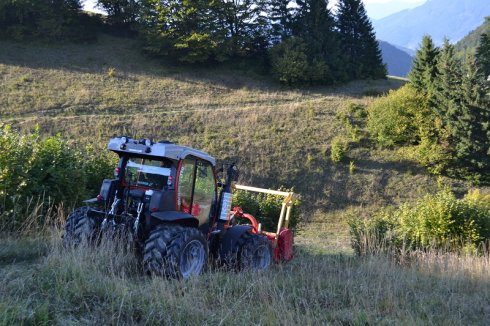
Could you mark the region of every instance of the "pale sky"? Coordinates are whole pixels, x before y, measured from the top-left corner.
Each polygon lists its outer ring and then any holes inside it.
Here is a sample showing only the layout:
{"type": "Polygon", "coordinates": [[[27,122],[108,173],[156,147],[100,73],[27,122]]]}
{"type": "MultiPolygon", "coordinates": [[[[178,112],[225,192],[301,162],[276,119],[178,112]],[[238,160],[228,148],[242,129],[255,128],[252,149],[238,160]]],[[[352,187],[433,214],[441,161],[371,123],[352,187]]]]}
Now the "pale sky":
{"type": "MultiPolygon", "coordinates": [[[[396,12],[406,9],[412,8],[420,5],[427,0],[364,0],[365,5],[368,13],[371,19],[378,19],[389,15],[396,12]]],[[[96,0],[86,0],[84,6],[86,10],[101,12],[95,8],[96,0]]],[[[337,0],[330,0],[330,3],[332,6],[336,4],[337,0]]]]}

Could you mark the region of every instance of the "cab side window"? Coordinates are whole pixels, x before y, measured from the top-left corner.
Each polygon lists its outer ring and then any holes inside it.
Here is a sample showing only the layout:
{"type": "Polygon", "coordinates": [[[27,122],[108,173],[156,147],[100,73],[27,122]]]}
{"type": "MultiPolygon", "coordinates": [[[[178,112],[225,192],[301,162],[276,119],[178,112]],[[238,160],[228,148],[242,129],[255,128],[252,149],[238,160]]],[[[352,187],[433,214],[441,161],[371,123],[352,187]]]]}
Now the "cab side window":
{"type": "Polygon", "coordinates": [[[178,205],[181,211],[188,212],[186,213],[191,213],[190,206],[192,199],[192,191],[194,175],[195,163],[196,163],[194,159],[185,159],[182,165],[180,172],[178,184],[178,205]]]}
{"type": "Polygon", "coordinates": [[[211,205],[215,199],[216,194],[214,173],[213,170],[212,165],[204,161],[198,160],[194,195],[194,203],[198,204],[200,209],[199,212],[198,217],[200,224],[208,221],[211,209],[211,205]]]}

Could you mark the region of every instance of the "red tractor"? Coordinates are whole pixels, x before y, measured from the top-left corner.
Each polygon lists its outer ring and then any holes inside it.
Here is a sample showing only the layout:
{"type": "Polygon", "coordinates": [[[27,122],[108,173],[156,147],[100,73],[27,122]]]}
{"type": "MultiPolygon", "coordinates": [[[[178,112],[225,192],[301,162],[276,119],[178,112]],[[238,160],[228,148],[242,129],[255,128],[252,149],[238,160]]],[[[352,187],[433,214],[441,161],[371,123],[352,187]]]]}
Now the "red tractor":
{"type": "Polygon", "coordinates": [[[99,196],[85,202],[90,205],[74,210],[67,219],[63,239],[66,246],[75,246],[83,242],[96,242],[103,233],[125,234],[142,257],[145,273],[178,278],[187,278],[201,273],[206,267],[208,259],[236,270],[248,269],[257,270],[267,269],[273,261],[291,260],[293,256],[293,234],[287,227],[291,210],[293,193],[289,193],[235,185],[238,177],[236,166],[232,164],[225,171],[216,169],[216,160],[207,153],[166,141],[155,143],[148,139],[137,140],[126,137],[117,137],[110,140],[108,148],[120,157],[114,172],[114,179],[103,180],[99,196]],[[255,218],[236,207],[231,211],[232,192],[233,188],[281,195],[285,197],[276,232],[264,232],[255,218]],[[217,176],[221,171],[226,174],[224,182],[219,182],[217,176]],[[244,224],[237,221],[249,221],[244,224]]]}

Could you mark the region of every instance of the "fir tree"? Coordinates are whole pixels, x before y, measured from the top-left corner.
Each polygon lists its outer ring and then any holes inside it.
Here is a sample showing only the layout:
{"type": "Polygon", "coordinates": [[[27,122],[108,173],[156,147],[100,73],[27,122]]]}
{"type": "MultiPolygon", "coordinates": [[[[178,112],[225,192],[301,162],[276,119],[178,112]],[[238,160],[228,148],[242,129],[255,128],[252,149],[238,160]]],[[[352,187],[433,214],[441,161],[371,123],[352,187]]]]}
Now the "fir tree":
{"type": "Polygon", "coordinates": [[[480,42],[476,52],[476,56],[477,64],[484,76],[486,78],[490,77],[490,34],[483,33],[480,38],[480,42]]]}
{"type": "Polygon", "coordinates": [[[146,41],[146,45],[145,50],[153,54],[167,56],[183,62],[195,63],[196,62],[202,62],[214,59],[217,52],[218,42],[219,37],[216,36],[219,31],[214,24],[215,20],[211,6],[213,2],[201,0],[145,0],[143,5],[142,16],[143,23],[141,31],[146,41]]]}
{"type": "Polygon", "coordinates": [[[107,13],[108,22],[117,29],[122,29],[127,30],[133,26],[136,23],[140,13],[140,5],[141,1],[137,0],[97,0],[97,5],[107,13]]]}
{"type": "Polygon", "coordinates": [[[461,112],[457,126],[457,129],[452,132],[455,137],[455,155],[463,171],[467,170],[472,178],[473,176],[477,181],[490,182],[490,103],[488,95],[490,90],[487,83],[483,80],[483,76],[479,70],[474,58],[470,57],[466,59],[463,69],[461,91],[461,112]]]}
{"type": "Polygon", "coordinates": [[[443,46],[438,56],[437,69],[437,74],[433,82],[434,88],[434,99],[433,103],[435,111],[442,119],[450,124],[458,119],[460,114],[459,109],[461,104],[460,98],[460,94],[462,74],[459,60],[456,59],[454,51],[454,46],[450,44],[448,40],[445,38],[443,46]]]}
{"type": "Polygon", "coordinates": [[[437,62],[439,50],[434,44],[430,36],[424,36],[422,43],[415,56],[412,68],[408,76],[413,87],[419,92],[428,93],[432,92],[434,85],[434,81],[436,78],[438,73],[437,66],[437,62]]]}
{"type": "Polygon", "coordinates": [[[289,0],[270,0],[268,8],[268,14],[272,30],[271,41],[273,44],[277,44],[283,41],[292,36],[293,30],[293,22],[295,15],[295,10],[292,5],[293,1],[289,0]]]}
{"type": "Polygon", "coordinates": [[[266,0],[216,0],[214,8],[217,15],[218,24],[217,28],[224,31],[223,39],[225,46],[223,50],[227,56],[232,57],[242,56],[259,53],[265,54],[269,41],[270,36],[269,23],[266,15],[267,9],[267,4],[266,0]]]}
{"type": "Polygon", "coordinates": [[[386,68],[382,61],[382,55],[371,23],[368,17],[363,4],[361,0],[339,0],[337,14],[337,28],[340,34],[341,47],[344,60],[344,69],[347,74],[347,79],[369,78],[384,78],[386,75],[386,68]]]}
{"type": "Polygon", "coordinates": [[[297,0],[299,6],[294,34],[305,41],[306,45],[306,52],[310,68],[310,80],[314,83],[331,83],[336,80],[339,61],[339,47],[338,38],[335,29],[335,21],[333,16],[328,8],[328,0],[297,0]]]}

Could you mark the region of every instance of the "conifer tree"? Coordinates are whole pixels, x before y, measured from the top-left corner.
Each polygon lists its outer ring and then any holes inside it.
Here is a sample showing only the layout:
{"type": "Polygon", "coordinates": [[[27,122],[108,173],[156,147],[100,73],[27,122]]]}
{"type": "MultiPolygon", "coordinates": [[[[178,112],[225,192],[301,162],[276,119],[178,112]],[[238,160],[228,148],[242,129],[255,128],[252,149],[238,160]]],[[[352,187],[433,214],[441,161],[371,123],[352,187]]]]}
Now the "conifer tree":
{"type": "Polygon", "coordinates": [[[347,79],[370,78],[384,78],[386,75],[386,68],[382,61],[381,51],[375,36],[374,30],[361,0],[339,0],[337,12],[337,28],[340,34],[341,48],[344,59],[344,67],[347,74],[347,79]]]}
{"type": "Polygon", "coordinates": [[[288,0],[270,0],[268,8],[268,15],[270,22],[272,30],[271,41],[273,44],[277,44],[283,41],[292,36],[293,32],[293,26],[295,15],[295,9],[292,5],[294,1],[288,0]]]}
{"type": "Polygon", "coordinates": [[[214,12],[217,16],[218,23],[217,28],[222,31],[223,40],[225,45],[222,49],[228,57],[244,56],[248,54],[260,53],[265,54],[269,41],[270,36],[269,23],[266,15],[267,9],[267,4],[266,0],[216,0],[209,3],[215,3],[214,12]]]}
{"type": "Polygon", "coordinates": [[[140,13],[140,8],[141,0],[97,0],[97,6],[106,11],[108,20],[111,25],[118,29],[123,29],[127,30],[136,22],[140,13]]]}
{"type": "Polygon", "coordinates": [[[483,76],[479,70],[474,58],[468,56],[463,67],[461,91],[461,107],[459,120],[456,128],[453,132],[455,139],[455,154],[459,164],[463,170],[468,170],[471,176],[477,175],[477,180],[484,182],[490,182],[490,101],[488,95],[490,91],[488,84],[483,80],[483,76]]]}
{"type": "Polygon", "coordinates": [[[328,0],[298,0],[297,3],[299,5],[294,32],[295,35],[305,41],[306,45],[306,53],[311,71],[309,73],[311,82],[316,83],[331,83],[336,80],[339,62],[339,46],[337,34],[335,31],[335,21],[333,16],[328,8],[328,0]]]}
{"type": "Polygon", "coordinates": [[[425,93],[432,92],[434,85],[434,81],[438,74],[437,67],[437,62],[439,50],[434,44],[431,37],[426,35],[423,38],[421,46],[417,51],[414,59],[412,68],[408,76],[412,85],[417,91],[425,93]]]}
{"type": "Polygon", "coordinates": [[[462,74],[459,60],[456,59],[454,51],[454,46],[450,44],[448,40],[445,38],[443,46],[438,56],[437,69],[437,74],[433,82],[434,88],[434,99],[433,103],[436,113],[446,122],[450,124],[457,121],[458,117],[460,114],[459,109],[461,104],[460,101],[461,84],[462,74]]]}
{"type": "Polygon", "coordinates": [[[153,54],[167,56],[183,62],[195,63],[196,62],[203,62],[214,58],[218,44],[216,35],[219,31],[213,23],[215,19],[211,6],[213,2],[201,0],[145,0],[142,9],[142,22],[141,32],[146,41],[146,45],[145,50],[153,54]]]}
{"type": "Polygon", "coordinates": [[[484,76],[486,78],[490,77],[490,34],[483,33],[480,38],[480,42],[476,52],[476,56],[477,64],[484,76]]]}

